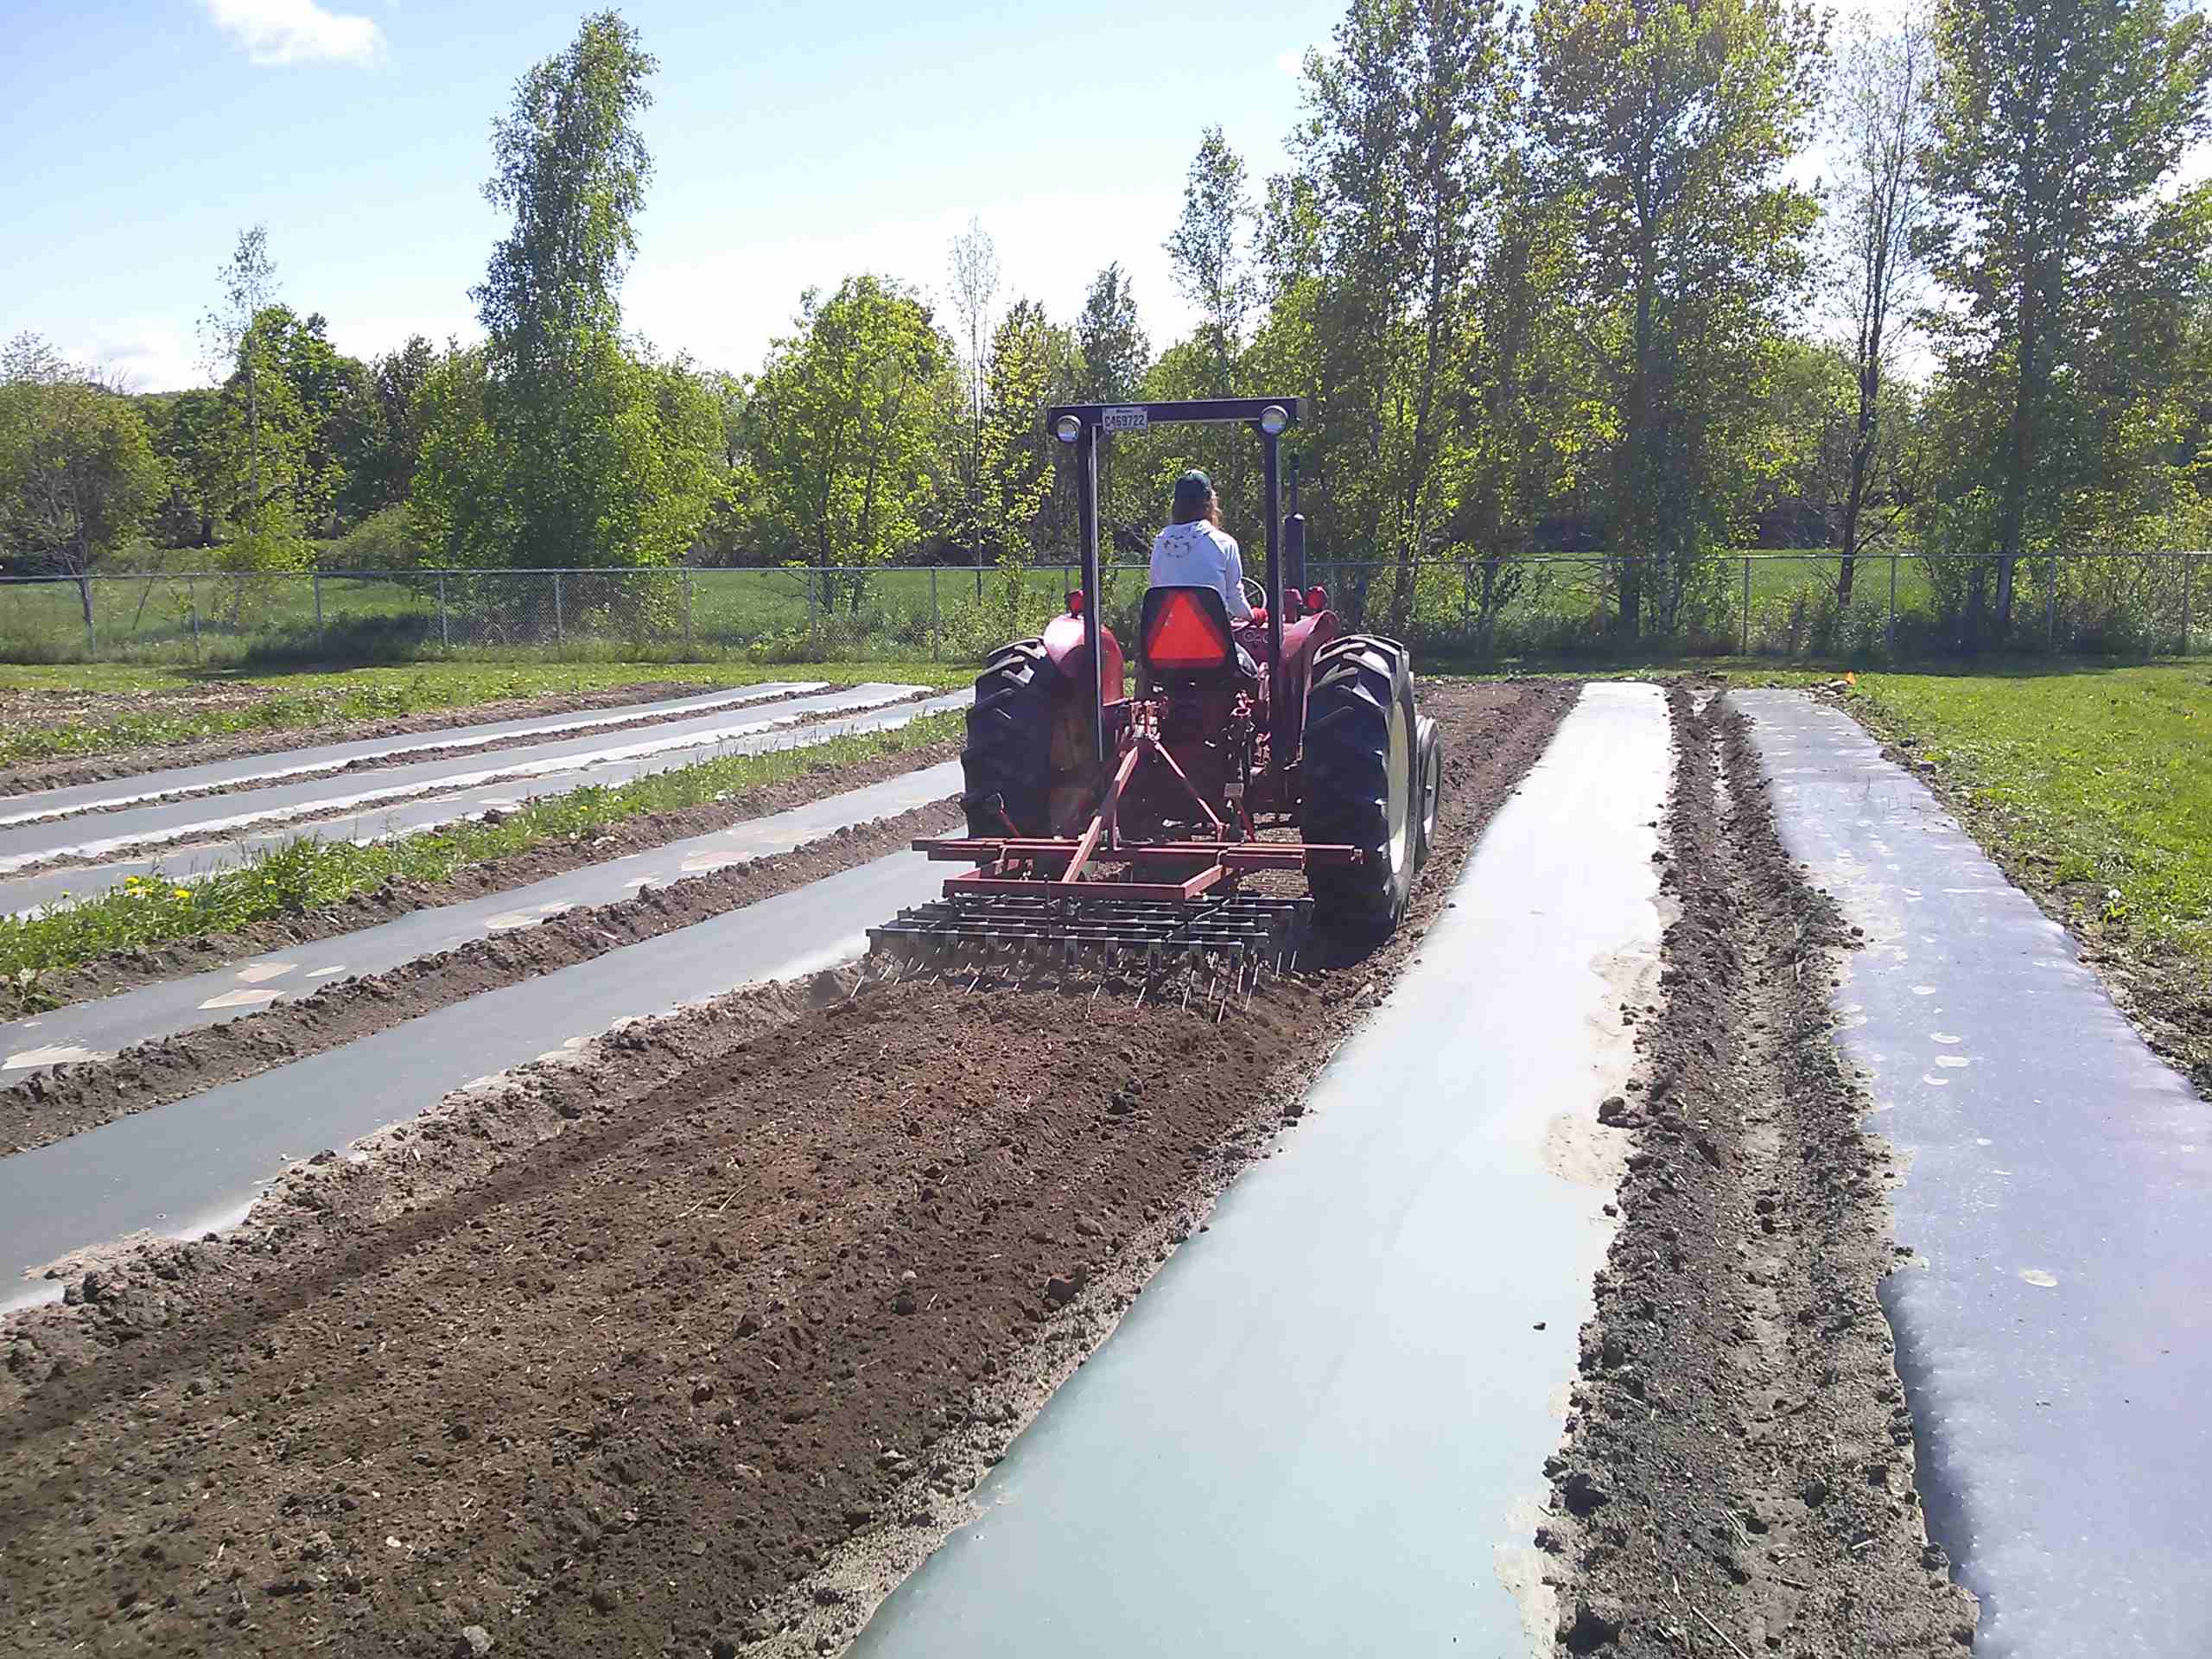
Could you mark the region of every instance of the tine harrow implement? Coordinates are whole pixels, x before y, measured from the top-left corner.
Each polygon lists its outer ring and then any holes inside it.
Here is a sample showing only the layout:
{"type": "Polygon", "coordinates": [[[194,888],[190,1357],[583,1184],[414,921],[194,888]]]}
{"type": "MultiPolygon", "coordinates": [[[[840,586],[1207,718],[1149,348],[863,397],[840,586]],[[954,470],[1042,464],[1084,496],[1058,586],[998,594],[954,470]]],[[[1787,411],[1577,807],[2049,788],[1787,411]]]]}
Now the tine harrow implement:
{"type": "Polygon", "coordinates": [[[1236,893],[1198,904],[1047,890],[1039,893],[992,893],[950,897],[902,911],[893,919],[868,931],[872,948],[911,966],[945,965],[994,957],[1076,966],[1135,960],[1157,971],[1179,958],[1219,954],[1235,966],[1249,962],[1281,965],[1298,950],[1311,915],[1311,899],[1236,893]]]}

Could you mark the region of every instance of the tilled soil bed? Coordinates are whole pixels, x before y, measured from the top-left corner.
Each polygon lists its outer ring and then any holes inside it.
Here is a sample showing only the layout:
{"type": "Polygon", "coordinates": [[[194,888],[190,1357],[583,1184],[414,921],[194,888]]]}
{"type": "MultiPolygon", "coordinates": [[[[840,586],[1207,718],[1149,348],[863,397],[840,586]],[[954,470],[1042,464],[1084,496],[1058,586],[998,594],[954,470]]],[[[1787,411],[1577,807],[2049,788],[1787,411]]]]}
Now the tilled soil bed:
{"type": "Polygon", "coordinates": [[[855,1551],[905,1560],[938,1535],[983,1471],[1243,1166],[1296,1114],[1309,1077],[1413,953],[1478,832],[1548,741],[1573,688],[1543,685],[1425,687],[1449,755],[1441,836],[1405,930],[1375,953],[1261,987],[1247,1004],[1157,995],[1135,1014],[1134,987],[873,985],[824,976],[810,995],[757,992],[612,1034],[570,1065],[535,1065],[372,1139],[361,1162],[328,1156],[295,1168],[235,1236],[141,1250],[70,1287],[71,1303],[10,1319],[0,1394],[0,1619],[21,1651],[482,1653],[704,1655],[836,1649],[867,1611],[817,1570],[855,1551]]]}
{"type": "Polygon", "coordinates": [[[1885,1203],[1890,1154],[1860,1127],[1868,1100],[1840,1065],[1831,1036],[1834,952],[1853,943],[1831,902],[1808,887],[1776,836],[1757,755],[1726,700],[1677,683],[1671,695],[1678,749],[1662,887],[1680,907],[1664,938],[1663,1004],[1638,1012],[1643,1075],[1599,1115],[1633,1135],[1618,1234],[1597,1285],[1597,1317],[1585,1327],[1565,1446],[1549,1464],[1554,1514],[1535,1541],[1560,1560],[1560,1645],[1569,1652],[1626,1656],[1956,1654],[1971,1646],[1977,1610],[1926,1538],[1915,1485],[1914,1436],[1876,1286],[1897,1263],[1885,1203]]]}
{"type": "MultiPolygon", "coordinates": [[[[271,728],[182,742],[35,760],[0,769],[0,798],[109,780],[150,772],[248,756],[274,754],[303,747],[416,734],[538,716],[598,710],[700,695],[714,687],[692,681],[651,681],[590,692],[502,699],[377,720],[299,728],[271,728]]],[[[268,694],[251,686],[228,686],[182,693],[137,694],[20,692],[0,702],[0,715],[25,725],[52,726],[91,722],[157,709],[185,713],[249,708],[268,694]]]]}

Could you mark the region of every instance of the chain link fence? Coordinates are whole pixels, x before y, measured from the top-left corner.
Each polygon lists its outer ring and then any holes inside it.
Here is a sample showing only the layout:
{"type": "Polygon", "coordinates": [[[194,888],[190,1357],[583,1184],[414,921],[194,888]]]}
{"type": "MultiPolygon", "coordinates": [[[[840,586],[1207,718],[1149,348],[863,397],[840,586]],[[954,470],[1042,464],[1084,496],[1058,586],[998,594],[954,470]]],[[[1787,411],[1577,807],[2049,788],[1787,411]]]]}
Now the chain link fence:
{"type": "MultiPolygon", "coordinates": [[[[931,567],[224,573],[192,571],[0,579],[0,661],[48,662],[96,659],[192,663],[398,660],[451,653],[623,658],[745,656],[764,662],[886,659],[974,661],[1006,639],[1036,632],[1078,580],[1076,566],[1064,563],[1021,568],[931,567]]],[[[1619,584],[1631,572],[1647,594],[1668,581],[1669,628],[1643,627],[1638,653],[1840,663],[1921,660],[1957,654],[1993,637],[1994,562],[1891,553],[1858,557],[1847,595],[1833,551],[1709,555],[1687,571],[1607,554],[1549,555],[1408,565],[1308,558],[1306,574],[1351,627],[1395,632],[1434,656],[1471,662],[1618,655],[1619,584]]],[[[2042,554],[2019,561],[2008,649],[2054,654],[2143,658],[2195,651],[2212,629],[2212,551],[2042,554]]],[[[1116,564],[1103,572],[1101,613],[1127,637],[1147,579],[1143,565],[1116,564]]]]}

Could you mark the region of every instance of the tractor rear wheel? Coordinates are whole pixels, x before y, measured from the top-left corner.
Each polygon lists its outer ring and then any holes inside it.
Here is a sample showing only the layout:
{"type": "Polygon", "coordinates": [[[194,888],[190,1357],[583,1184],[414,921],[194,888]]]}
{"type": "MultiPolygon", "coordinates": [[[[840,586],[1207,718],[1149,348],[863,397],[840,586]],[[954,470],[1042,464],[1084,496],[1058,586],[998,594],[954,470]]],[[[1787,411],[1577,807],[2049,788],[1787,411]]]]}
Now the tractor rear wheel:
{"type": "Polygon", "coordinates": [[[1329,642],[1316,654],[1308,697],[1300,778],[1300,831],[1306,843],[1353,845],[1364,855],[1357,864],[1314,864],[1307,872],[1318,921],[1338,931],[1383,934],[1394,929],[1408,908],[1417,859],[1421,802],[1409,654],[1402,645],[1376,637],[1350,634],[1329,642]]]}
{"type": "Polygon", "coordinates": [[[1442,779],[1441,733],[1434,718],[1424,715],[1417,720],[1415,749],[1418,786],[1415,868],[1425,867],[1435,843],[1440,815],[1442,779]]]}
{"type": "Polygon", "coordinates": [[[1039,638],[1014,642],[994,653],[976,681],[974,702],[967,715],[966,741],[962,756],[965,787],[962,798],[970,837],[1003,837],[1011,826],[1023,836],[1040,836],[1047,834],[1056,676],[1039,638]]]}

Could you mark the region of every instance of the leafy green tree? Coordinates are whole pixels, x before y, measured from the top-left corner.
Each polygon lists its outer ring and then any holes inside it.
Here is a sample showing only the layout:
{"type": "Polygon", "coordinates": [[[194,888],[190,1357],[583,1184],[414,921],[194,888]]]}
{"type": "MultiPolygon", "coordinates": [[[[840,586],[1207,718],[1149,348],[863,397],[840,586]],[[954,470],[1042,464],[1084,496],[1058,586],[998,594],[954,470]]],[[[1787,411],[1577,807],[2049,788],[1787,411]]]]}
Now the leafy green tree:
{"type": "Polygon", "coordinates": [[[413,486],[416,525],[448,559],[481,565],[591,568],[670,564],[690,552],[718,488],[711,461],[721,442],[715,408],[687,363],[662,361],[621,339],[619,284],[635,249],[632,220],[642,206],[652,165],[638,126],[655,62],[617,13],[588,16],[569,49],[539,64],[518,83],[512,108],[494,124],[495,174],[484,188],[488,201],[512,214],[512,229],[495,247],[484,283],[472,291],[488,337],[480,353],[454,353],[424,384],[422,452],[413,486]]]}
{"type": "Polygon", "coordinates": [[[1585,414],[1593,401],[1591,365],[1578,333],[1580,320],[1573,302],[1575,236],[1570,203],[1538,187],[1522,145],[1501,146],[1494,183],[1501,209],[1468,302],[1470,331],[1457,432],[1465,454],[1447,536],[1465,564],[1480,652],[1490,654],[1504,607],[1541,583],[1545,571],[1510,559],[1532,548],[1536,524],[1549,510],[1580,505],[1588,493],[1591,466],[1602,444],[1585,414]]]}
{"type": "Polygon", "coordinates": [[[244,500],[257,506],[264,499],[261,486],[261,389],[268,367],[265,359],[266,337],[256,336],[255,322],[276,300],[276,266],[269,256],[265,226],[253,226],[240,232],[231,259],[217,271],[221,296],[202,318],[201,336],[206,365],[219,385],[237,380],[243,414],[244,500]]]}
{"type": "Polygon", "coordinates": [[[283,486],[294,514],[302,524],[327,534],[347,478],[342,455],[347,406],[359,397],[368,376],[363,364],[336,351],[327,340],[326,319],[319,312],[303,318],[280,303],[268,308],[255,321],[249,353],[282,380],[284,395],[277,400],[274,414],[284,429],[276,444],[289,459],[283,486]]]}
{"type": "MultiPolygon", "coordinates": [[[[1178,290],[1200,314],[1197,329],[1185,349],[1170,348],[1154,365],[1147,396],[1157,400],[1236,396],[1250,391],[1240,368],[1249,326],[1261,295],[1249,248],[1255,217],[1245,165],[1217,125],[1205,128],[1186,175],[1183,211],[1165,245],[1178,290]]],[[[1173,473],[1189,466],[1201,467],[1211,475],[1234,531],[1247,537],[1258,512],[1256,469],[1251,465],[1249,436],[1243,431],[1183,428],[1151,442],[1126,446],[1125,474],[1146,473],[1149,499],[1164,504],[1173,473]]]]}
{"type": "MultiPolygon", "coordinates": [[[[899,283],[866,274],[849,278],[827,299],[810,290],[804,298],[797,333],[775,342],[749,400],[753,481],[768,531],[797,556],[822,568],[887,563],[917,536],[931,490],[931,459],[943,452],[944,394],[954,369],[952,353],[921,299],[899,283]]],[[[861,582],[847,580],[841,597],[856,610],[864,594],[861,582]]]]}
{"type": "Polygon", "coordinates": [[[984,528],[982,467],[984,411],[989,369],[988,342],[993,335],[992,308],[998,291],[1000,273],[995,243],[978,219],[971,219],[966,230],[954,238],[950,249],[951,303],[958,329],[960,372],[964,404],[965,439],[955,462],[963,493],[947,524],[954,544],[973,550],[979,599],[982,594],[984,528]]]}
{"type": "Polygon", "coordinates": [[[512,107],[493,123],[494,175],[482,188],[487,203],[512,216],[512,228],[494,249],[484,282],[471,291],[502,372],[524,379],[561,372],[581,341],[620,330],[619,288],[636,249],[632,219],[642,210],[652,164],[637,122],[652,100],[646,84],[658,66],[617,12],[588,15],[569,49],[537,65],[517,86],[512,107]]]}
{"type": "Polygon", "coordinates": [[[1862,16],[1849,39],[1829,100],[1827,123],[1832,145],[1842,158],[1827,222],[1832,293],[1853,332],[1853,405],[1842,498],[1836,594],[1840,608],[1849,607],[1859,555],[1895,521],[1894,512],[1868,521],[1867,509],[1886,472],[1893,474],[1906,435],[1886,427],[1883,417],[1923,270],[1929,199],[1922,160],[1929,141],[1934,49],[1929,27],[1919,13],[1908,10],[1885,30],[1862,16]]]}
{"type": "Polygon", "coordinates": [[[216,539],[224,458],[215,436],[223,414],[219,389],[193,389],[179,392],[151,395],[136,400],[148,427],[154,452],[164,472],[165,491],[149,527],[157,543],[164,547],[208,546],[216,539]]]}
{"type": "MultiPolygon", "coordinates": [[[[296,320],[287,307],[270,305],[250,325],[239,344],[237,366],[219,388],[215,421],[206,435],[207,467],[219,537],[261,532],[280,519],[294,526],[315,520],[327,505],[334,480],[310,464],[315,436],[313,422],[283,360],[296,320]]],[[[315,458],[327,466],[327,452],[315,458]]]]}
{"type": "Polygon", "coordinates": [[[1257,292],[1246,245],[1252,213],[1244,162],[1226,143],[1221,126],[1206,128],[1186,177],[1183,214],[1165,244],[1179,290],[1201,314],[1200,339],[1211,364],[1215,396],[1234,395],[1234,369],[1257,292]]]}
{"type": "Polygon", "coordinates": [[[436,349],[428,339],[417,333],[397,350],[377,357],[352,384],[334,421],[335,448],[345,475],[339,496],[339,509],[347,519],[357,522],[407,501],[423,440],[418,397],[437,359],[436,349]]]}
{"type": "MultiPolygon", "coordinates": [[[[1140,397],[1152,359],[1149,337],[1142,326],[1128,274],[1116,262],[1101,270],[1092,280],[1074,327],[1075,382],[1068,395],[1073,402],[1123,403],[1140,397]]],[[[1142,528],[1146,517],[1156,508],[1142,486],[1146,474],[1141,460],[1129,464],[1127,454],[1142,447],[1109,445],[1102,449],[1098,497],[1104,556],[1139,552],[1148,544],[1149,531],[1142,528]]],[[[1074,510],[1071,474],[1065,489],[1055,493],[1053,540],[1071,544],[1074,510]]]]}
{"type": "Polygon", "coordinates": [[[1129,276],[1116,262],[1099,270],[1090,284],[1075,328],[1080,378],[1074,392],[1078,402],[1122,403],[1135,397],[1151,358],[1149,340],[1140,318],[1129,276]]]}
{"type": "Polygon", "coordinates": [[[1433,550],[1454,497],[1439,464],[1464,454],[1447,436],[1446,387],[1465,378],[1470,286],[1493,227],[1494,160],[1510,80],[1496,0],[1356,0],[1335,33],[1333,52],[1307,59],[1307,99],[1313,115],[1292,140],[1309,185],[1311,256],[1324,276],[1318,316],[1320,372],[1328,388],[1317,444],[1325,453],[1346,442],[1357,446],[1364,499],[1355,532],[1370,556],[1396,560],[1389,623],[1402,630],[1412,613],[1415,558],[1433,550]]]}
{"type": "Polygon", "coordinates": [[[416,526],[429,545],[454,564],[493,568],[618,568],[667,565],[680,562],[696,540],[719,487],[712,463],[721,442],[718,412],[710,396],[688,365],[632,354],[617,338],[603,334],[581,340],[572,354],[575,382],[548,418],[515,423],[490,372],[490,348],[452,353],[432,371],[420,395],[424,438],[411,500],[416,526]],[[589,505],[598,515],[587,538],[564,543],[573,565],[531,539],[548,520],[528,489],[545,472],[549,454],[568,457],[577,474],[565,500],[572,512],[589,505]]]}
{"type": "MultiPolygon", "coordinates": [[[[1932,241],[1935,274],[1960,300],[1933,320],[1948,384],[1946,403],[1978,404],[2003,441],[1974,447],[1976,467],[1957,474],[1931,510],[1954,547],[1994,556],[1994,632],[2010,632],[2019,558],[2064,532],[2069,500],[2110,496],[2131,468],[2125,457],[2150,455],[2139,423],[2110,416],[2152,408],[2174,359],[2158,349],[2179,336],[2212,233],[2212,189],[2171,188],[2183,153],[2204,131],[2212,45],[2202,16],[2154,0],[1948,0],[1936,13],[1936,139],[1926,161],[1941,217],[1932,241]],[[2127,400],[2101,405],[2093,391],[2127,400]]],[[[1969,627],[1979,636],[1986,565],[1970,567],[1969,627]]]]}
{"type": "Polygon", "coordinates": [[[0,532],[10,553],[43,569],[77,578],[87,627],[93,617],[87,575],[95,562],[136,531],[161,497],[163,475],[149,442],[145,423],[129,401],[80,366],[67,363],[41,338],[23,334],[0,352],[0,532]]]}
{"type": "Polygon", "coordinates": [[[1675,631],[1700,575],[1700,555],[1723,541],[1751,479],[1740,459],[1751,439],[1783,319],[1798,307],[1815,201],[1783,174],[1807,139],[1826,45],[1811,6],[1788,0],[1538,0],[1532,16],[1535,137],[1578,224],[1575,291],[1601,404],[1595,416],[1611,450],[1605,527],[1614,557],[1620,632],[1633,639],[1647,607],[1662,632],[1675,631]]]}
{"type": "Polygon", "coordinates": [[[1045,429],[1040,411],[1053,402],[1072,399],[1078,364],[1077,342],[1068,329],[1051,324],[1040,303],[1023,299],[1011,306],[993,334],[985,399],[983,465],[985,527],[1003,563],[1025,565],[1059,537],[1061,526],[1049,512],[1060,447],[1045,429]]]}

